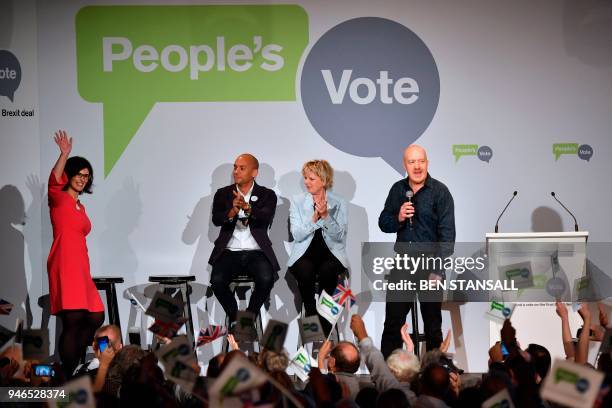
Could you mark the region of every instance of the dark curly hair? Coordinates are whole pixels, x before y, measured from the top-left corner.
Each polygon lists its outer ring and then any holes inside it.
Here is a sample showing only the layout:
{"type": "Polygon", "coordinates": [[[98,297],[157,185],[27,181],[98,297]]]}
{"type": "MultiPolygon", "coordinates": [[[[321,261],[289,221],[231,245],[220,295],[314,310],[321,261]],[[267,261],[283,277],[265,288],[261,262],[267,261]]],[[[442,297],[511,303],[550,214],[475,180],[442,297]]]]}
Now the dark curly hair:
{"type": "Polygon", "coordinates": [[[70,184],[70,180],[79,173],[83,169],[88,169],[90,175],[88,181],[85,186],[82,192],[78,194],[87,193],[91,195],[94,176],[93,169],[89,161],[83,157],[77,156],[73,156],[68,159],[65,164],[64,171],[67,175],[68,181],[64,186],[62,190],[65,191],[67,190],[70,184]]]}

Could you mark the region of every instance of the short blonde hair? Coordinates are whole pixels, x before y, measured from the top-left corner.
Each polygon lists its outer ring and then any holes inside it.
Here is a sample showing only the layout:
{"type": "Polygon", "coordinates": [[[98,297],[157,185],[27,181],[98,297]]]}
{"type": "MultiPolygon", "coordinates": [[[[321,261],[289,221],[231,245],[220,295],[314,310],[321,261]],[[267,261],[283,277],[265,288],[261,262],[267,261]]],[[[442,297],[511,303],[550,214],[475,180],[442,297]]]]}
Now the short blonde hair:
{"type": "Polygon", "coordinates": [[[312,160],[304,163],[302,170],[302,174],[305,175],[306,171],[310,171],[319,177],[323,183],[326,190],[332,188],[333,184],[333,169],[329,163],[325,160],[312,160]]]}
{"type": "Polygon", "coordinates": [[[258,365],[268,372],[277,371],[282,371],[284,372],[289,365],[290,361],[288,353],[284,349],[279,352],[276,352],[272,350],[266,350],[262,353],[259,354],[260,364],[258,365]]]}

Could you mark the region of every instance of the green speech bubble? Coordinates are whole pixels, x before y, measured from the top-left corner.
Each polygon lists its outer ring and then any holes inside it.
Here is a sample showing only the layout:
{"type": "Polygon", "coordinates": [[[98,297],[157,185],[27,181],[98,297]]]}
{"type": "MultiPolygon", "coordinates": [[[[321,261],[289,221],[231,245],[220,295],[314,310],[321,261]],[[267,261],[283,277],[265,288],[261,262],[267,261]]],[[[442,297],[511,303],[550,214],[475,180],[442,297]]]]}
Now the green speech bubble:
{"type": "Polygon", "coordinates": [[[514,269],[506,271],[506,277],[509,279],[515,278],[516,277],[521,276],[522,270],[523,269],[518,268],[516,269],[514,269]]]}
{"type": "Polygon", "coordinates": [[[496,302],[497,301],[492,301],[490,305],[490,310],[498,310],[502,311],[506,308],[505,307],[504,303],[496,302]]]}
{"type": "Polygon", "coordinates": [[[537,275],[533,275],[533,281],[534,285],[533,285],[532,289],[544,289],[549,278],[544,274],[535,274],[537,275]]]}
{"type": "Polygon", "coordinates": [[[577,143],[556,143],[554,144],[553,145],[553,153],[555,157],[555,161],[557,161],[561,155],[566,154],[578,155],[578,147],[579,147],[577,143]]]}
{"type": "Polygon", "coordinates": [[[302,364],[306,364],[308,363],[307,358],[303,353],[299,353],[294,360],[302,364]]]}
{"type": "Polygon", "coordinates": [[[558,368],[555,373],[554,377],[555,383],[558,383],[562,381],[572,383],[570,384],[574,384],[580,379],[579,375],[571,371],[566,370],[562,368],[558,368]]]}
{"type": "Polygon", "coordinates": [[[455,162],[459,162],[458,161],[462,156],[477,155],[478,145],[472,144],[456,144],[452,146],[452,151],[455,158],[455,162]]]}
{"type": "Polygon", "coordinates": [[[156,102],[257,101],[295,101],[295,79],[299,60],[308,42],[308,18],[304,9],[296,5],[211,5],[207,6],[90,6],[82,8],[76,15],[77,80],[79,93],[86,101],[103,103],[104,131],[105,176],[110,172],[156,102]]]}
{"type": "Polygon", "coordinates": [[[590,284],[590,279],[587,277],[583,277],[577,280],[577,290],[580,291],[584,289],[589,288],[590,284]]]}
{"type": "Polygon", "coordinates": [[[327,308],[332,308],[334,305],[331,301],[323,297],[321,300],[321,302],[323,305],[329,307],[327,308]]]}

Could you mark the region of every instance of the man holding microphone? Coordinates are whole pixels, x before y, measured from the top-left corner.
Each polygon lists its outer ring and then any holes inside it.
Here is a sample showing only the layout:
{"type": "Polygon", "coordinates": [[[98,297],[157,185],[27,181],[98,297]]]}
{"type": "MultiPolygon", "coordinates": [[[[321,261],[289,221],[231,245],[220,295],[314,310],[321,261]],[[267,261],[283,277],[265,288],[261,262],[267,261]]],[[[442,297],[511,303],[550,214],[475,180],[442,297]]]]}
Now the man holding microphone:
{"type": "MultiPolygon", "coordinates": [[[[428,161],[425,149],[417,145],[409,145],[404,152],[404,163],[407,173],[407,178],[400,180],[393,185],[386,200],[384,208],[379,217],[379,226],[382,231],[388,233],[396,233],[395,251],[420,256],[448,256],[452,255],[455,238],[454,205],[452,196],[445,185],[428,174],[428,161]]],[[[416,297],[415,294],[387,292],[386,314],[381,344],[381,350],[385,358],[398,348],[402,348],[401,329],[416,297]]],[[[421,303],[421,311],[425,333],[427,350],[438,348],[442,341],[441,318],[441,294],[435,294],[435,298],[425,300],[422,291],[419,296],[421,303]]],[[[428,279],[444,279],[444,270],[426,269],[415,271],[405,271],[393,270],[389,276],[389,281],[398,281],[402,279],[410,279],[412,273],[417,280],[428,279]]]]}

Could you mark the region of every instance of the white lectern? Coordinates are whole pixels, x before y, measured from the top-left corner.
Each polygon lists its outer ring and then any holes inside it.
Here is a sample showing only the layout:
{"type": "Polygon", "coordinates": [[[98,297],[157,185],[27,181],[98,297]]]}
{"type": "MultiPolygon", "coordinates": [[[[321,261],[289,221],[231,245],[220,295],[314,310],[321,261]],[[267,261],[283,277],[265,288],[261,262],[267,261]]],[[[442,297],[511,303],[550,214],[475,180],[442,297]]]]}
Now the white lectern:
{"type": "MultiPolygon", "coordinates": [[[[523,348],[532,343],[543,345],[550,351],[552,358],[565,358],[561,338],[561,327],[560,320],[556,314],[554,301],[556,297],[566,302],[574,302],[579,301],[586,282],[586,242],[588,238],[588,231],[570,232],[516,233],[486,233],[487,254],[489,261],[489,273],[491,279],[507,279],[513,276],[522,288],[517,291],[499,293],[503,301],[513,304],[512,322],[517,331],[517,339],[523,348]]],[[[499,340],[502,323],[490,322],[490,345],[499,340]]],[[[570,323],[573,333],[582,324],[578,314],[570,312],[570,323]]]]}

